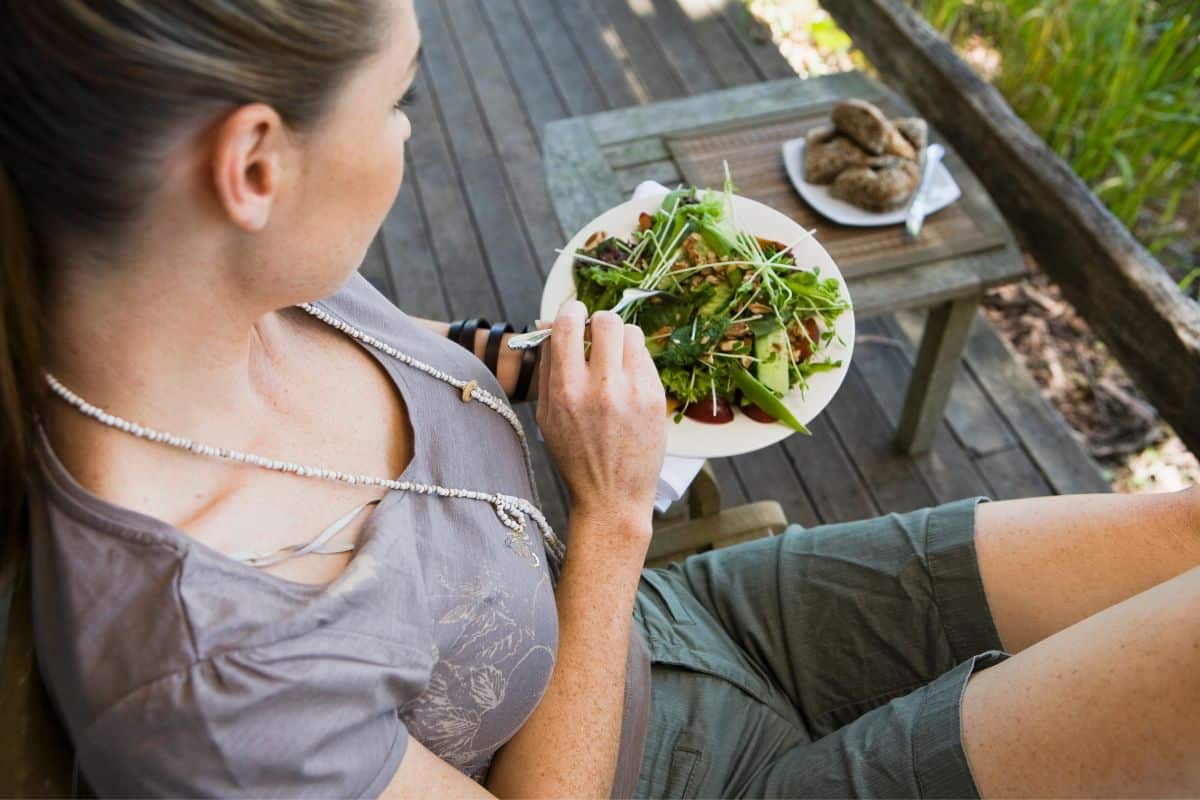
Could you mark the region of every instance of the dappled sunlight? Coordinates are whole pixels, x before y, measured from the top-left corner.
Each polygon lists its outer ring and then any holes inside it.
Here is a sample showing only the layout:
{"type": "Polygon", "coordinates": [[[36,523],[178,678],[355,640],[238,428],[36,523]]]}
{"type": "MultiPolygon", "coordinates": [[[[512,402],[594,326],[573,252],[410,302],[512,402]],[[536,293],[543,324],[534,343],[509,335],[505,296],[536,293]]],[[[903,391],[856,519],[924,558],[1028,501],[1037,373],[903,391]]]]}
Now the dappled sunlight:
{"type": "Polygon", "coordinates": [[[702,22],[719,16],[720,12],[720,8],[715,8],[716,3],[705,0],[677,0],[678,4],[688,18],[694,22],[702,22]]]}
{"type": "Polygon", "coordinates": [[[632,11],[640,17],[645,18],[654,17],[657,13],[654,8],[651,0],[627,0],[627,4],[632,11]]]}
{"type": "Polygon", "coordinates": [[[601,39],[615,60],[619,64],[626,83],[639,104],[649,103],[651,99],[646,89],[639,79],[626,49],[619,35],[611,25],[605,25],[600,30],[601,39]]]}
{"type": "Polygon", "coordinates": [[[802,77],[818,76],[851,70],[862,66],[862,59],[851,52],[851,41],[816,0],[751,0],[746,5],[749,11],[763,25],[793,69],[802,77]]]}

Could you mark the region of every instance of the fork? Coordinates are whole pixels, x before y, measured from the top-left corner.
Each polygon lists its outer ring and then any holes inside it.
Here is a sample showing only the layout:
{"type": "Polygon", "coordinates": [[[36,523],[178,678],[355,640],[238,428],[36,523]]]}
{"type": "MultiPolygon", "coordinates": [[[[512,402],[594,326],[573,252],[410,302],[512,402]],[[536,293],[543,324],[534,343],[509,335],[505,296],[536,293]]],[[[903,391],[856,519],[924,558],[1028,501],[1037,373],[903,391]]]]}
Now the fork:
{"type": "MultiPolygon", "coordinates": [[[[551,328],[547,328],[511,336],[507,342],[507,347],[512,350],[524,350],[536,348],[551,336],[551,328]]],[[[652,291],[635,288],[626,288],[617,303],[609,310],[614,313],[619,313],[637,302],[656,296],[671,296],[668,292],[657,290],[652,291]]],[[[585,324],[590,324],[590,317],[585,324]]]]}

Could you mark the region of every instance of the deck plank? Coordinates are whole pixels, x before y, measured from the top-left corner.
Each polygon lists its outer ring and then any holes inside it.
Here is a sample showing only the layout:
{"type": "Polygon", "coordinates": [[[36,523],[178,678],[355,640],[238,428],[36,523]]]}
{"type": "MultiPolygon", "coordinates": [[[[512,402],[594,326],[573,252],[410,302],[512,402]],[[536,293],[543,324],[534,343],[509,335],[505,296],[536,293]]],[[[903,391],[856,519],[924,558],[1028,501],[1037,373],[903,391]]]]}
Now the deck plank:
{"type": "MultiPolygon", "coordinates": [[[[495,150],[494,160],[501,168],[515,203],[521,228],[509,231],[508,236],[516,238],[522,230],[533,256],[532,265],[539,277],[535,297],[540,297],[540,286],[555,257],[555,250],[563,244],[562,232],[552,223],[556,216],[546,188],[540,144],[535,136],[530,119],[522,110],[518,92],[508,78],[499,52],[485,24],[476,0],[443,0],[442,4],[460,44],[460,49],[468,75],[472,78],[484,126],[490,132],[495,150]]],[[[495,270],[497,280],[509,280],[511,265],[506,270],[495,270]]],[[[536,317],[536,307],[532,313],[517,317],[524,323],[536,317]]],[[[491,241],[485,237],[486,251],[491,249],[491,241]]]]}
{"type": "Polygon", "coordinates": [[[415,181],[409,181],[402,187],[395,204],[385,219],[378,238],[387,264],[391,292],[386,292],[407,314],[433,319],[450,319],[451,306],[442,281],[442,273],[435,258],[421,207],[418,187],[415,181]]]}
{"type": "MultiPolygon", "coordinates": [[[[478,0],[477,14],[485,15],[487,24],[500,52],[510,78],[520,97],[522,105],[529,118],[534,136],[540,146],[543,129],[548,122],[568,116],[567,107],[553,78],[550,66],[543,56],[525,24],[515,2],[510,4],[478,0]]],[[[581,78],[588,79],[585,72],[581,78]]]]}
{"type": "MultiPolygon", "coordinates": [[[[953,385],[947,410],[946,418],[958,439],[966,446],[974,458],[1009,448],[1017,443],[1015,435],[990,403],[985,393],[964,368],[959,370],[953,385]]],[[[910,324],[907,331],[890,314],[879,321],[883,329],[882,334],[892,340],[903,353],[910,366],[915,362],[917,341],[909,338],[909,333],[919,329],[910,324]]],[[[904,312],[911,315],[918,312],[904,312]]]]}
{"type": "Polygon", "coordinates": [[[832,403],[825,411],[848,450],[878,508],[887,511],[905,511],[933,504],[937,500],[922,478],[913,459],[899,452],[894,443],[895,430],[877,404],[859,368],[852,364],[836,402],[832,403]]]}
{"type": "Polygon", "coordinates": [[[808,425],[812,436],[794,435],[783,441],[783,447],[801,480],[821,522],[826,523],[847,521],[873,516],[879,511],[854,462],[853,454],[847,450],[827,416],[823,413],[808,425]]]}
{"type": "Polygon", "coordinates": [[[738,45],[735,36],[719,17],[713,13],[707,0],[655,0],[655,6],[669,9],[677,9],[688,23],[700,49],[705,55],[722,87],[728,88],[756,82],[761,79],[752,61],[738,45]]]}
{"type": "Polygon", "coordinates": [[[776,445],[750,454],[734,457],[732,461],[746,491],[748,501],[775,500],[780,503],[788,520],[808,527],[817,524],[820,518],[783,447],[776,445]]]}
{"type": "Polygon", "coordinates": [[[1052,488],[1039,471],[1030,468],[1030,459],[1021,447],[1015,445],[1011,448],[989,454],[978,459],[976,463],[991,489],[990,494],[994,499],[1014,499],[1047,495],[1053,493],[1052,488]]]}
{"type": "MultiPolygon", "coordinates": [[[[994,408],[1015,433],[1021,445],[1056,493],[1093,492],[1111,491],[1097,466],[1058,413],[1042,396],[1033,380],[980,312],[968,338],[965,359],[970,373],[987,395],[994,408]]],[[[908,315],[899,315],[897,320],[911,338],[915,338],[917,321],[908,315]]]]}
{"type": "Polygon", "coordinates": [[[425,45],[423,58],[434,101],[441,113],[446,137],[459,168],[459,177],[485,262],[501,303],[501,310],[506,318],[517,320],[535,318],[542,282],[525,237],[514,234],[521,230],[519,218],[499,158],[484,121],[444,12],[444,4],[430,0],[417,0],[425,45]]]}
{"type": "Polygon", "coordinates": [[[722,507],[728,507],[743,504],[750,501],[741,479],[733,465],[732,459],[722,458],[709,461],[712,467],[721,491],[722,507]]]}
{"type": "Polygon", "coordinates": [[[574,46],[575,57],[583,59],[589,68],[601,93],[610,108],[618,108],[648,102],[650,95],[638,76],[625,47],[616,32],[599,17],[591,0],[560,0],[556,3],[544,3],[554,6],[568,31],[574,46]]]}
{"type": "Polygon", "coordinates": [[[555,86],[559,97],[572,116],[594,113],[611,107],[559,14],[555,0],[518,0],[516,9],[520,14],[546,66],[547,73],[555,86]]]}
{"type": "Polygon", "coordinates": [[[645,6],[644,0],[608,0],[608,2],[591,4],[597,15],[605,19],[613,32],[620,40],[631,65],[647,94],[646,101],[652,102],[681,96],[687,93],[680,76],[661,46],[647,27],[644,18],[630,5],[645,6]]]}
{"type": "MultiPolygon", "coordinates": [[[[938,502],[945,502],[961,497],[988,493],[988,486],[969,455],[952,433],[944,420],[939,428],[929,452],[912,460],[938,502]]],[[[899,349],[877,343],[865,343],[856,347],[854,361],[893,429],[898,425],[905,395],[911,378],[912,364],[899,349]]],[[[884,337],[886,330],[882,320],[863,320],[858,326],[865,335],[884,337]]],[[[1027,468],[1036,475],[1036,471],[1030,463],[1027,468]]]]}
{"type": "MultiPolygon", "coordinates": [[[[437,221],[427,229],[448,300],[448,312],[455,317],[477,316],[500,317],[501,306],[486,266],[459,180],[458,171],[446,140],[423,69],[414,84],[423,99],[409,111],[414,133],[408,144],[408,151],[411,155],[407,180],[414,183],[419,191],[425,219],[437,221]]],[[[395,273],[400,266],[392,263],[389,268],[395,273]]]]}
{"type": "Polygon", "coordinates": [[[657,47],[670,65],[672,71],[687,94],[696,94],[722,88],[722,84],[712,69],[693,28],[684,17],[676,0],[625,0],[626,4],[641,21],[657,47]]]}

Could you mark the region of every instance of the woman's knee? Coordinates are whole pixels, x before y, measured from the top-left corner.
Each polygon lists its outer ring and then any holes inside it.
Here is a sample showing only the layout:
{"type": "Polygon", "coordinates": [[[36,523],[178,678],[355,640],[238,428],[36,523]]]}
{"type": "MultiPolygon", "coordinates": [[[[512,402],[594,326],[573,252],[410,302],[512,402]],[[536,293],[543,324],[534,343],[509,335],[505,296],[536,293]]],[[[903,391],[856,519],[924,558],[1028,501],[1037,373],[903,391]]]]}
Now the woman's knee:
{"type": "Polygon", "coordinates": [[[1184,499],[1192,525],[1192,532],[1198,537],[1200,537],[1200,485],[1197,485],[1183,491],[1184,499]]]}
{"type": "Polygon", "coordinates": [[[1178,492],[1183,518],[1182,530],[1186,545],[1190,545],[1189,552],[1194,555],[1193,564],[1200,564],[1200,484],[1178,492]]]}

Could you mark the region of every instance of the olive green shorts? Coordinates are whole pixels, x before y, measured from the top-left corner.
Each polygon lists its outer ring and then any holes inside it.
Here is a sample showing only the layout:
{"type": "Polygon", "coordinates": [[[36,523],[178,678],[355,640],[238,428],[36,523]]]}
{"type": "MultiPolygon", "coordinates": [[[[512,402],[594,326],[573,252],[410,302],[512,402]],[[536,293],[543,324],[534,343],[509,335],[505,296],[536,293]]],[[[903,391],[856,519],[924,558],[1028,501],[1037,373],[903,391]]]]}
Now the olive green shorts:
{"type": "Polygon", "coordinates": [[[634,617],[646,636],[653,664],[650,724],[638,788],[641,797],[978,797],[961,742],[960,705],[969,674],[1005,658],[985,597],[974,546],[975,507],[983,498],[973,498],[930,509],[808,529],[792,526],[783,534],[691,557],[682,564],[643,573],[634,617]]]}

